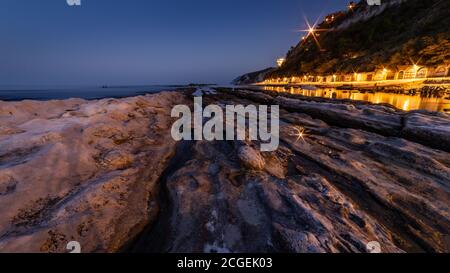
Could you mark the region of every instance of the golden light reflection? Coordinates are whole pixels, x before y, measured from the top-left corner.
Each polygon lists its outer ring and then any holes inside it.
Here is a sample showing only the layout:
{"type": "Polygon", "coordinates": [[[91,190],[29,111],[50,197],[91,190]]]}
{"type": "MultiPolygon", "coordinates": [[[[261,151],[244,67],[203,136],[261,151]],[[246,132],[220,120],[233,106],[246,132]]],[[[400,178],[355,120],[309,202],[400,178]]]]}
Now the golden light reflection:
{"type": "Polygon", "coordinates": [[[422,110],[442,112],[446,112],[450,113],[450,97],[423,97],[419,95],[397,94],[391,93],[375,92],[371,93],[367,92],[362,93],[356,90],[351,91],[349,90],[339,90],[332,88],[323,88],[315,90],[308,90],[297,87],[291,87],[287,90],[283,87],[273,87],[267,86],[263,88],[269,91],[284,92],[311,97],[319,97],[337,99],[347,99],[363,101],[367,101],[376,104],[388,104],[405,111],[422,110]]]}
{"type": "Polygon", "coordinates": [[[410,107],[410,101],[408,98],[406,101],[405,99],[402,109],[406,111],[410,109],[409,105],[410,107]]]}

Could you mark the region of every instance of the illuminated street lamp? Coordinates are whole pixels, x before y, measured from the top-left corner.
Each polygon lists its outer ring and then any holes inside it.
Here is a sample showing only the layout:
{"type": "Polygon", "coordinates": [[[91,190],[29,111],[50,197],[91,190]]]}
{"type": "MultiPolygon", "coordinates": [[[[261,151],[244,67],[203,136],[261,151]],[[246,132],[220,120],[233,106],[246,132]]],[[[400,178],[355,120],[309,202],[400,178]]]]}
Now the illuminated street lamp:
{"type": "Polygon", "coordinates": [[[356,7],[355,6],[354,2],[350,2],[349,6],[348,4],[348,8],[350,11],[354,11],[352,10],[356,7]]]}
{"type": "Polygon", "coordinates": [[[278,67],[282,67],[286,60],[285,58],[279,58],[278,60],[277,58],[277,63],[278,67]]]}
{"type": "Polygon", "coordinates": [[[317,23],[318,25],[318,20],[313,24],[311,25],[305,17],[305,23],[307,27],[308,28],[300,31],[305,32],[308,34],[301,40],[307,40],[305,39],[311,36],[317,45],[320,50],[322,50],[321,46],[317,38],[320,35],[319,32],[329,31],[326,29],[320,29],[316,28],[317,23]]]}

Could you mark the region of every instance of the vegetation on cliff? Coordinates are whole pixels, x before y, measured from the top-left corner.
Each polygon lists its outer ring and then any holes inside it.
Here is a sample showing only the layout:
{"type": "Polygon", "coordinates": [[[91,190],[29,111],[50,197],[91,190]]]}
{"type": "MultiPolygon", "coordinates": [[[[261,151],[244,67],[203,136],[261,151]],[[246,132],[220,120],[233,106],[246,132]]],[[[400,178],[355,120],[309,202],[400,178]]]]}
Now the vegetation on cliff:
{"type": "Polygon", "coordinates": [[[366,72],[385,67],[393,68],[402,65],[418,64],[422,66],[435,66],[450,62],[450,1],[442,0],[410,0],[404,1],[393,0],[384,2],[383,6],[368,6],[366,1],[362,1],[344,12],[338,12],[329,16],[314,28],[322,30],[309,35],[288,52],[285,65],[266,75],[266,77],[293,76],[305,74],[324,74],[366,72]]]}

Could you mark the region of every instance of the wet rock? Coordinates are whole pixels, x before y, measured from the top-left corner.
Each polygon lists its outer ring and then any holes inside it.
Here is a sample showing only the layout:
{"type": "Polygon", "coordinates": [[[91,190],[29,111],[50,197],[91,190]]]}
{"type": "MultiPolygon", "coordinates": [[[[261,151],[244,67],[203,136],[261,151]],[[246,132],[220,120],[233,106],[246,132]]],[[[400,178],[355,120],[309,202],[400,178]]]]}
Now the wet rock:
{"type": "Polygon", "coordinates": [[[401,128],[401,116],[394,113],[372,110],[368,111],[364,111],[364,105],[357,108],[353,105],[334,103],[322,103],[279,97],[276,101],[281,107],[291,111],[307,114],[316,119],[320,119],[328,124],[342,127],[353,128],[359,128],[387,135],[397,135],[401,128]]]}
{"type": "Polygon", "coordinates": [[[232,156],[218,163],[222,166],[214,176],[210,175],[211,162],[202,156],[204,150],[214,150],[218,156],[228,151],[218,149],[222,146],[215,143],[202,143],[200,151],[195,144],[190,161],[172,174],[165,185],[169,193],[167,201],[171,205],[165,212],[164,221],[158,225],[156,229],[141,238],[143,240],[134,251],[169,252],[181,253],[186,252],[311,252],[365,252],[365,245],[376,238],[382,243],[386,252],[403,252],[392,243],[387,230],[373,218],[354,206],[352,200],[343,194],[324,177],[319,175],[311,175],[304,177],[297,175],[290,175],[284,180],[263,171],[243,174],[243,184],[230,183],[230,172],[239,174],[238,166],[233,166],[232,156]],[[195,180],[196,187],[191,186],[195,180]],[[165,238],[160,238],[163,233],[165,238]]]}
{"type": "Polygon", "coordinates": [[[239,148],[238,153],[237,155],[244,167],[248,168],[247,169],[260,171],[264,169],[265,165],[265,161],[263,157],[261,155],[259,151],[257,151],[251,147],[247,146],[243,146],[239,148]]]}
{"type": "Polygon", "coordinates": [[[405,125],[402,131],[402,135],[406,138],[416,141],[429,146],[438,148],[450,152],[450,115],[442,113],[438,114],[433,114],[416,112],[412,112],[405,116],[405,125]]]}
{"type": "MultiPolygon", "coordinates": [[[[374,241],[379,242],[383,252],[445,252],[443,240],[450,227],[449,205],[450,155],[442,150],[436,150],[409,140],[377,133],[382,126],[389,126],[390,120],[401,122],[403,114],[376,108],[354,107],[357,109],[316,104],[304,108],[288,105],[289,112],[282,110],[281,145],[278,151],[273,153],[258,153],[258,143],[246,143],[238,149],[230,149],[219,142],[201,142],[194,145],[188,162],[182,164],[168,176],[167,183],[163,185],[169,193],[163,219],[152,232],[141,237],[142,243],[133,251],[170,252],[331,252],[367,252],[368,243],[374,241]],[[339,111],[354,112],[358,121],[349,126],[341,122],[342,127],[328,125],[332,114],[344,115],[339,111]],[[292,133],[292,128],[300,126],[307,129],[302,140],[292,133]],[[242,171],[236,163],[236,158],[250,170],[259,170],[255,172],[242,171]],[[383,116],[390,117],[381,127],[374,123],[383,116]],[[327,107],[331,107],[330,113],[325,112],[327,107]],[[151,242],[159,242],[150,247],[151,242]],[[164,234],[166,239],[159,239],[164,234]]],[[[245,105],[251,103],[248,94],[236,96],[235,102],[245,105]]],[[[223,98],[218,94],[213,97],[220,103],[223,98]]],[[[402,126],[394,126],[398,133],[402,126]]],[[[229,101],[229,94],[223,96],[229,101]]]]}

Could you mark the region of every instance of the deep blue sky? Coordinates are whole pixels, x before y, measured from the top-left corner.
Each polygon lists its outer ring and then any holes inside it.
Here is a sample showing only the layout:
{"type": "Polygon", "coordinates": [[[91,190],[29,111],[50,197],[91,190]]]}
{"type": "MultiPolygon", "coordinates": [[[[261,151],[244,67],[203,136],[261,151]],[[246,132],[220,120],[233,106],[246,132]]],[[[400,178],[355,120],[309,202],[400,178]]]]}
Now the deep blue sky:
{"type": "Polygon", "coordinates": [[[284,55],[291,46],[297,44],[302,34],[295,30],[304,28],[304,14],[312,21],[332,11],[344,9],[349,0],[136,0],[82,0],[82,7],[69,7],[64,0],[0,0],[0,85],[62,85],[85,84],[133,85],[142,84],[178,84],[194,82],[227,83],[240,74],[273,66],[276,58],[284,55]]]}

